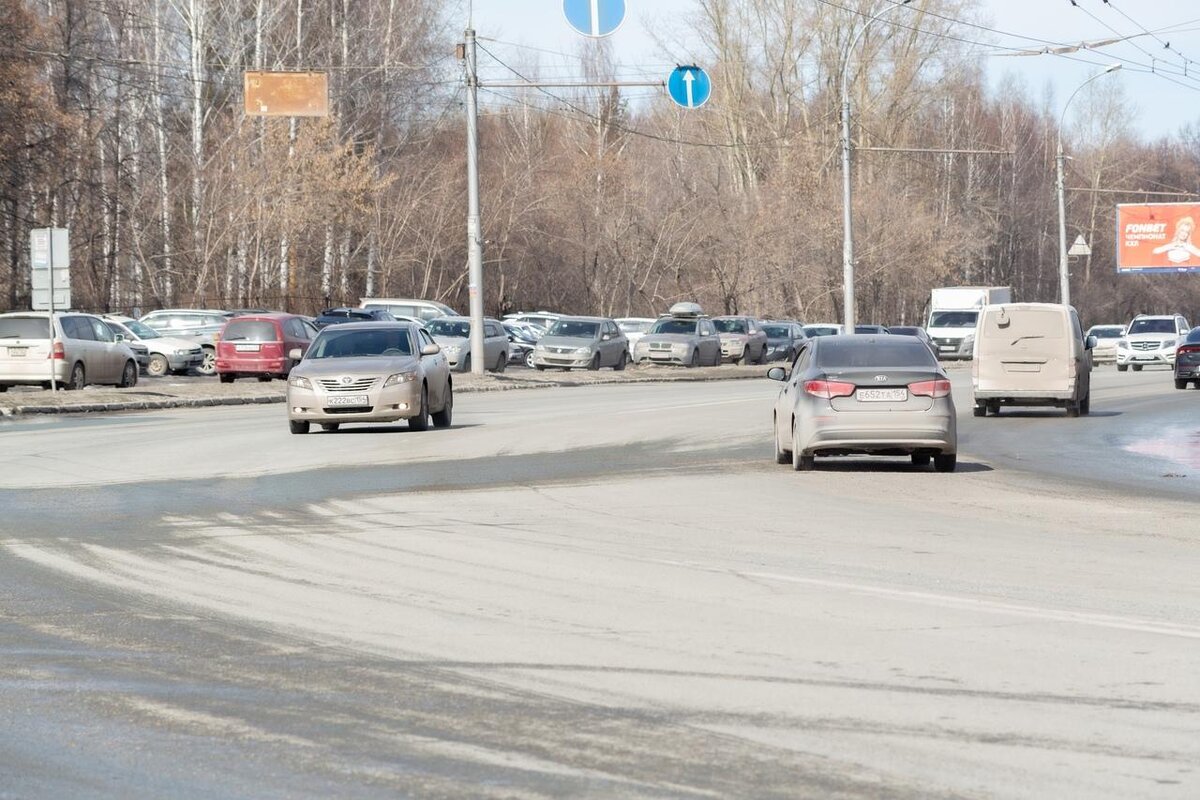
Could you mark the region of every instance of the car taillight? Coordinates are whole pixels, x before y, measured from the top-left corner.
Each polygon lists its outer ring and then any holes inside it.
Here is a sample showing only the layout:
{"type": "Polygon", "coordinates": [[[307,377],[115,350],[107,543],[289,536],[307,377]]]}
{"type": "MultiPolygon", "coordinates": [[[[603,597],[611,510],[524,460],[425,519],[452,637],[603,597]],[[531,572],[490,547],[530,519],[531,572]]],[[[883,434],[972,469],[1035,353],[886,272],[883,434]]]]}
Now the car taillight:
{"type": "Polygon", "coordinates": [[[855,383],[821,380],[805,381],[804,391],[813,396],[825,399],[832,399],[838,397],[847,397],[853,395],[856,389],[855,383]]]}
{"type": "Polygon", "coordinates": [[[1200,345],[1188,344],[1190,345],[1181,345],[1177,350],[1177,355],[1193,355],[1200,354],[1200,345]]]}
{"type": "Polygon", "coordinates": [[[65,349],[63,344],[61,341],[55,340],[52,345],[52,348],[50,352],[47,356],[48,360],[65,360],[65,349]]]}
{"type": "Polygon", "coordinates": [[[947,380],[933,380],[914,383],[909,385],[909,392],[915,396],[925,396],[933,398],[941,398],[949,396],[951,392],[951,383],[947,380]]]}

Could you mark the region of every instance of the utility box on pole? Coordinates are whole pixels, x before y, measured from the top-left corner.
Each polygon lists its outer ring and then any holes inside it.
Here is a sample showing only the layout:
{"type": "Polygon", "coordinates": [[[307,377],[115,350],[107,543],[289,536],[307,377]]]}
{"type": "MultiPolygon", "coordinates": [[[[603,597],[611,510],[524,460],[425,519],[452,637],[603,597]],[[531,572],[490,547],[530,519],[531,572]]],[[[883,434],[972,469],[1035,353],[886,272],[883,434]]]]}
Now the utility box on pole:
{"type": "Polygon", "coordinates": [[[66,310],[71,307],[69,230],[62,228],[41,228],[30,231],[31,290],[31,310],[42,311],[66,310]]]}

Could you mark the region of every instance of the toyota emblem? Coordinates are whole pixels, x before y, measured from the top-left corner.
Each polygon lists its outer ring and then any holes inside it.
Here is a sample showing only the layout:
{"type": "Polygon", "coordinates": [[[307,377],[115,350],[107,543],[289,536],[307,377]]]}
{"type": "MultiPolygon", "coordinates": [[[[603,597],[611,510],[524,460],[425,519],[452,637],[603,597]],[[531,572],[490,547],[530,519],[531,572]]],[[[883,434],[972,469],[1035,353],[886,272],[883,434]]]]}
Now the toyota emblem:
{"type": "Polygon", "coordinates": [[[353,378],[349,376],[340,377],[340,381],[342,385],[348,386],[353,383],[353,378]]]}

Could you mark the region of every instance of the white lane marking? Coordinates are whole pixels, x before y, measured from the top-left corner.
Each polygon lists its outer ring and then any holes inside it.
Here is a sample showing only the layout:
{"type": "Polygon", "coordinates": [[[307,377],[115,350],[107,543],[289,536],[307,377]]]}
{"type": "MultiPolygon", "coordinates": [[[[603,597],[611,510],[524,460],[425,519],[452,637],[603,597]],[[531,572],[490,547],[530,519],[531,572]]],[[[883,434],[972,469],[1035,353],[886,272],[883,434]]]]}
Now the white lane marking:
{"type": "Polygon", "coordinates": [[[634,560],[713,573],[795,584],[920,603],[961,610],[1021,617],[1047,621],[1069,623],[1200,640],[1200,628],[1190,626],[1105,614],[1051,609],[1028,605],[980,599],[914,590],[896,589],[862,583],[803,577],[778,573],[741,570],[685,561],[635,558],[634,560]]]}

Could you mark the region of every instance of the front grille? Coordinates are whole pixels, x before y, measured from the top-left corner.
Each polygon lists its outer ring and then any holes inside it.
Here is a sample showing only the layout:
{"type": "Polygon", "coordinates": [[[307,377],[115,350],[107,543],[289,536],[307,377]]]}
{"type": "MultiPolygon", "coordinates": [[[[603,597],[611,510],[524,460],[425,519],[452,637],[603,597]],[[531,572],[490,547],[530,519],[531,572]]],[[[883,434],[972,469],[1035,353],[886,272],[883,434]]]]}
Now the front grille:
{"type": "Polygon", "coordinates": [[[373,411],[373,406],[366,406],[364,407],[342,407],[324,408],[322,412],[332,415],[345,415],[369,413],[373,411]]]}
{"type": "Polygon", "coordinates": [[[654,351],[671,351],[673,346],[669,343],[651,343],[648,349],[654,351]]]}
{"type": "Polygon", "coordinates": [[[1151,351],[1160,349],[1164,343],[1159,341],[1135,341],[1130,343],[1131,349],[1142,351],[1151,351]]]}
{"type": "Polygon", "coordinates": [[[950,346],[957,347],[961,345],[962,341],[958,339],[938,338],[934,338],[933,341],[937,346],[950,346]]]}
{"type": "Polygon", "coordinates": [[[562,355],[569,355],[574,354],[576,348],[564,347],[555,347],[549,346],[545,348],[547,352],[562,355]]]}
{"type": "Polygon", "coordinates": [[[372,378],[353,379],[350,383],[344,383],[339,379],[323,379],[318,382],[326,392],[333,393],[361,393],[367,391],[377,382],[378,378],[370,377],[372,378]]]}

